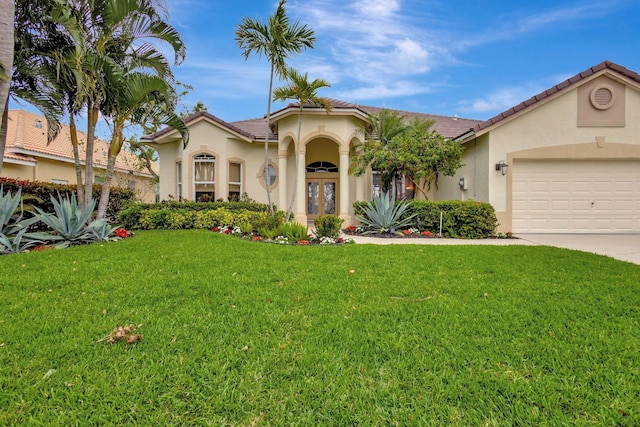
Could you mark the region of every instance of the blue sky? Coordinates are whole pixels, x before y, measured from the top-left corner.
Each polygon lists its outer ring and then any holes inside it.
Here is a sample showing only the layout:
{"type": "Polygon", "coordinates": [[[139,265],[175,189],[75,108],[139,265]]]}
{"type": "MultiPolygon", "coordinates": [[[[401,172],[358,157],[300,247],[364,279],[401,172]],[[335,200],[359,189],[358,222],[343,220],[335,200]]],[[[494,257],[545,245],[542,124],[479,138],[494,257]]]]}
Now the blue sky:
{"type": "MultiPolygon", "coordinates": [[[[582,1],[538,0],[534,2],[459,0],[453,2],[436,0],[288,0],[287,10],[292,22],[299,21],[314,29],[317,37],[315,48],[292,58],[288,63],[313,78],[323,78],[332,84],[331,88],[321,89],[319,95],[360,104],[427,113],[486,119],[606,59],[640,72],[640,2],[633,0],[582,1]]],[[[234,40],[234,30],[245,15],[264,22],[275,9],[277,1],[235,0],[169,0],[170,21],[182,34],[188,50],[186,62],[174,69],[178,80],[194,86],[194,91],[183,100],[188,108],[201,99],[211,113],[227,121],[260,117],[266,113],[269,67],[267,60],[254,57],[245,62],[234,40]]],[[[274,104],[275,109],[285,104],[274,104]]]]}

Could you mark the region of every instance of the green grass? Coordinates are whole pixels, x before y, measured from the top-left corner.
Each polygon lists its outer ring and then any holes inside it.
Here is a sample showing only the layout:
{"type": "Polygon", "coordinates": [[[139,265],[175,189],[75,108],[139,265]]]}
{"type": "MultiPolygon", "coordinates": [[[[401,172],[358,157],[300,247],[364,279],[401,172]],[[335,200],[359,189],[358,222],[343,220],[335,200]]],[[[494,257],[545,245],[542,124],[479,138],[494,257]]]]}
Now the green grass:
{"type": "Polygon", "coordinates": [[[337,425],[452,425],[461,426],[550,425],[640,425],[640,267],[591,254],[545,247],[497,246],[348,245],[339,247],[298,247],[253,243],[208,231],[141,232],[133,239],[53,251],[0,257],[0,425],[337,425]],[[116,326],[140,322],[144,341],[133,345],[97,343],[116,326]]]}

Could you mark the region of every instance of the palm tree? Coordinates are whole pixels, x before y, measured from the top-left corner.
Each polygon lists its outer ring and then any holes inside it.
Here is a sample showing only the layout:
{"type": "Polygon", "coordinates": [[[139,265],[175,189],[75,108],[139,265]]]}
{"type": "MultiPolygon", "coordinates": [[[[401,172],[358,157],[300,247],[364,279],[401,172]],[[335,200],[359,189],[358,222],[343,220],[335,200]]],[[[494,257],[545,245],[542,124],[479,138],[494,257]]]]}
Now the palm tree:
{"type": "Polygon", "coordinates": [[[328,113],[332,110],[332,105],[326,98],[318,97],[316,92],[323,87],[330,87],[329,83],[322,79],[315,79],[311,82],[308,81],[308,72],[303,75],[293,68],[288,68],[286,72],[286,77],[289,81],[288,85],[281,87],[275,89],[273,93],[274,99],[282,101],[289,99],[293,99],[297,100],[299,105],[297,138],[294,151],[295,157],[295,176],[293,192],[290,204],[287,210],[286,221],[289,221],[295,203],[297,192],[298,182],[297,178],[300,166],[298,154],[300,149],[301,127],[303,107],[307,105],[323,108],[328,113]]]}
{"type": "Polygon", "coordinates": [[[185,147],[188,142],[188,130],[183,120],[174,113],[177,97],[172,86],[163,78],[142,72],[129,72],[119,78],[117,89],[111,92],[107,100],[103,105],[103,115],[112,121],[112,136],[109,149],[107,167],[97,214],[98,219],[105,218],[116,159],[122,148],[124,141],[123,130],[128,123],[135,123],[139,124],[152,120],[171,126],[181,134],[185,147]]]}
{"type": "Polygon", "coordinates": [[[83,77],[76,97],[87,110],[87,132],[85,170],[85,205],[90,203],[93,177],[93,154],[95,135],[95,128],[102,105],[106,99],[110,82],[115,82],[119,66],[125,61],[129,61],[140,69],[150,70],[167,81],[174,81],[167,59],[151,41],[161,41],[173,49],[175,56],[174,64],[178,64],[185,58],[186,48],[177,31],[166,22],[166,17],[161,14],[165,9],[165,2],[161,0],[120,0],[116,1],[102,0],[69,0],[73,8],[73,14],[77,17],[84,36],[85,55],[79,63],[79,72],[83,77]]]}
{"type": "Polygon", "coordinates": [[[300,25],[298,21],[291,25],[285,9],[286,0],[280,0],[273,15],[268,18],[267,23],[263,24],[250,18],[245,17],[235,30],[235,40],[240,49],[245,60],[253,53],[257,53],[260,58],[263,54],[269,61],[271,66],[266,119],[265,124],[264,163],[263,179],[266,185],[268,202],[271,213],[274,214],[271,196],[271,188],[268,175],[268,141],[270,130],[272,95],[274,76],[284,77],[286,70],[286,60],[292,53],[298,53],[307,48],[312,48],[316,39],[314,31],[305,25],[300,25]]]}

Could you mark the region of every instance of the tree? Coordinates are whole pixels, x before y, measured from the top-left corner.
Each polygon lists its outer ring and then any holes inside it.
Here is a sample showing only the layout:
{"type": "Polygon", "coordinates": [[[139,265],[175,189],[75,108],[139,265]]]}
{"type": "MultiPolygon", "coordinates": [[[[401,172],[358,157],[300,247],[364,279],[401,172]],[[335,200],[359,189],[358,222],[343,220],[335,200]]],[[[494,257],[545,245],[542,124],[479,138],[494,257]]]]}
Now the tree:
{"type": "Polygon", "coordinates": [[[385,193],[391,191],[395,199],[395,177],[397,173],[395,166],[388,164],[385,153],[388,148],[389,143],[397,136],[406,131],[408,127],[405,123],[405,116],[400,115],[400,112],[383,109],[377,114],[369,114],[367,122],[361,129],[365,137],[365,142],[354,147],[351,158],[350,172],[355,176],[359,176],[363,174],[370,168],[381,173],[382,189],[385,193]]]}
{"type": "Polygon", "coordinates": [[[405,119],[397,112],[383,110],[377,115],[369,116],[369,125],[368,136],[365,142],[357,147],[352,156],[351,173],[357,176],[362,175],[369,168],[379,171],[382,177],[384,192],[391,190],[395,198],[395,176],[402,175],[411,178],[418,190],[428,199],[426,191],[435,185],[437,189],[437,182],[440,175],[453,176],[462,165],[461,161],[463,149],[459,143],[445,138],[431,128],[435,122],[416,118],[410,124],[405,124],[405,119]]]}
{"type": "Polygon", "coordinates": [[[124,143],[123,131],[127,123],[145,123],[151,119],[173,127],[181,134],[184,146],[188,145],[188,130],[182,119],[176,116],[174,112],[177,98],[171,85],[163,78],[141,72],[130,72],[123,68],[124,73],[118,80],[117,90],[110,91],[109,96],[103,105],[103,115],[112,122],[112,136],[109,148],[107,167],[97,214],[98,219],[105,218],[116,159],[122,148],[124,143]]]}
{"type": "Polygon", "coordinates": [[[289,221],[295,202],[296,198],[298,183],[297,177],[300,167],[298,154],[300,149],[301,127],[303,107],[307,104],[313,106],[323,108],[328,114],[331,110],[332,106],[326,98],[318,97],[316,92],[323,87],[330,87],[329,83],[321,79],[315,79],[311,82],[308,81],[308,72],[303,75],[293,68],[288,68],[286,72],[286,79],[290,82],[285,86],[276,88],[273,93],[274,99],[283,101],[289,99],[294,99],[298,101],[299,107],[297,123],[298,126],[294,152],[295,156],[295,176],[293,192],[290,204],[287,210],[286,221],[289,221]]]}
{"type": "Polygon", "coordinates": [[[434,122],[416,119],[406,131],[393,138],[386,153],[391,153],[389,162],[394,163],[396,167],[396,173],[410,177],[419,191],[428,199],[426,191],[437,185],[439,176],[453,176],[459,168],[463,166],[462,162],[463,146],[457,142],[446,138],[431,128],[434,122]]]}
{"type": "Polygon", "coordinates": [[[87,110],[87,132],[85,170],[85,204],[90,202],[93,174],[93,150],[95,138],[95,127],[104,102],[107,101],[108,89],[116,82],[120,67],[126,62],[153,73],[168,81],[174,81],[166,56],[151,41],[160,41],[173,49],[175,56],[174,64],[179,64],[185,57],[186,49],[177,31],[167,23],[164,15],[165,2],[160,0],[96,0],[92,1],[72,1],[73,15],[77,18],[84,41],[77,48],[83,48],[85,54],[78,63],[77,71],[81,77],[82,84],[78,89],[77,97],[87,110]]]}
{"type": "Polygon", "coordinates": [[[243,57],[247,60],[250,55],[255,53],[260,57],[265,56],[270,63],[270,76],[265,126],[264,159],[263,177],[266,187],[268,203],[272,214],[274,214],[271,196],[271,186],[269,185],[268,142],[270,130],[272,95],[274,76],[283,77],[286,72],[286,60],[292,53],[298,53],[307,48],[312,48],[316,39],[314,31],[305,25],[300,25],[297,21],[291,25],[285,9],[286,0],[279,0],[276,10],[264,24],[247,17],[243,18],[235,32],[235,39],[238,46],[242,51],[243,57]]]}

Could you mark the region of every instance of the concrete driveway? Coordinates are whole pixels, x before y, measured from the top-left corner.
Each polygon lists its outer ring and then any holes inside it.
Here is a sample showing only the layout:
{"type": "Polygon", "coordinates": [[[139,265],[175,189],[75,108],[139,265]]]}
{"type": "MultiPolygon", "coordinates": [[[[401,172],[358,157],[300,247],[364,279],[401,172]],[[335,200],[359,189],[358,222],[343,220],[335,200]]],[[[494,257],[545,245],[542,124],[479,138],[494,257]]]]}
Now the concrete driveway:
{"type": "Polygon", "coordinates": [[[616,259],[633,263],[640,264],[640,234],[530,234],[517,234],[518,238],[534,244],[577,250],[608,256],[616,259]]]}

